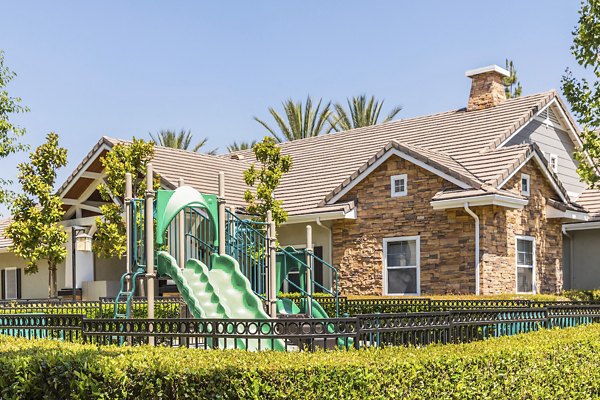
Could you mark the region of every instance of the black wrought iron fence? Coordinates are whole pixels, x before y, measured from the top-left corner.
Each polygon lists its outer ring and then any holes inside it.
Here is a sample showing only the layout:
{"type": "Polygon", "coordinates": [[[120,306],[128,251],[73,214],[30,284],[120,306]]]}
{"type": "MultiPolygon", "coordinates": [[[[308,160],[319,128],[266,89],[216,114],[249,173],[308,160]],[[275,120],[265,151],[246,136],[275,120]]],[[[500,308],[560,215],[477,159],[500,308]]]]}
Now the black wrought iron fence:
{"type": "Polygon", "coordinates": [[[46,338],[103,345],[138,345],[152,343],[158,346],[178,347],[261,350],[273,349],[286,351],[343,348],[381,347],[414,345],[425,346],[434,343],[463,343],[497,337],[535,331],[544,328],[561,328],[600,322],[600,304],[539,307],[457,310],[429,312],[413,312],[378,314],[367,314],[344,318],[316,319],[291,317],[269,320],[238,319],[234,320],[196,319],[132,319],[86,318],[82,315],[56,315],[24,314],[0,315],[0,334],[30,338],[46,338]]]}

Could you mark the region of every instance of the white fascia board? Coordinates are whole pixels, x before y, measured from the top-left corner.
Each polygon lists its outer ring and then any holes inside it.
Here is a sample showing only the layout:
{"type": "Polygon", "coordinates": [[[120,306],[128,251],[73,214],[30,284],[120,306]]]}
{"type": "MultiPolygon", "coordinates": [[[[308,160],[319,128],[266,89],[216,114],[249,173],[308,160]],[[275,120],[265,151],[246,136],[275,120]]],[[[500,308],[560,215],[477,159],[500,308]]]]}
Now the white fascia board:
{"type": "Polygon", "coordinates": [[[563,211],[547,205],[546,208],[546,218],[556,218],[576,220],[583,221],[589,221],[589,215],[584,212],[580,212],[572,210],[567,210],[563,211]]]}
{"type": "Polygon", "coordinates": [[[322,221],[342,219],[356,219],[356,209],[346,212],[342,210],[321,213],[305,214],[298,215],[294,216],[289,216],[287,221],[280,225],[285,225],[303,223],[315,222],[318,218],[322,221]]]}
{"type": "Polygon", "coordinates": [[[590,221],[592,222],[571,223],[567,224],[563,224],[563,226],[564,230],[569,231],[587,230],[594,229],[600,229],[600,221],[590,221]]]}
{"type": "Polygon", "coordinates": [[[434,210],[440,210],[452,208],[463,208],[466,202],[470,206],[478,206],[495,205],[509,208],[518,209],[522,208],[528,203],[528,199],[519,199],[499,194],[489,194],[487,195],[475,196],[444,200],[431,201],[430,204],[434,210]]]}
{"type": "Polygon", "coordinates": [[[463,189],[468,189],[473,187],[433,167],[418,160],[411,156],[396,149],[390,149],[382,157],[377,160],[361,173],[349,184],[327,202],[327,204],[333,204],[339,200],[344,195],[365,178],[378,167],[386,161],[393,155],[395,155],[406,160],[407,161],[431,172],[454,184],[463,189]]]}
{"type": "Polygon", "coordinates": [[[552,187],[555,191],[560,197],[562,201],[568,204],[570,200],[565,197],[560,189],[556,183],[552,174],[549,170],[547,164],[539,156],[536,152],[532,152],[514,171],[499,184],[498,189],[501,189],[515,174],[519,172],[524,165],[532,158],[534,158],[547,179],[550,183],[552,187]]]}

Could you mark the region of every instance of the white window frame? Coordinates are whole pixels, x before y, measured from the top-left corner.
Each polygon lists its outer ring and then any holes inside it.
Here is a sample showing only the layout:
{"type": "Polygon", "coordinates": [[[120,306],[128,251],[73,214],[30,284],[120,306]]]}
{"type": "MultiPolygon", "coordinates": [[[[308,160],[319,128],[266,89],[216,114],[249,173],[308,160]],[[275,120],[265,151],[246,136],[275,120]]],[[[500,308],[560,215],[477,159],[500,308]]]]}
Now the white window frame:
{"type": "Polygon", "coordinates": [[[413,296],[420,296],[421,292],[420,281],[420,236],[407,236],[403,237],[392,237],[383,239],[383,291],[384,295],[413,296]],[[416,261],[416,266],[404,266],[392,267],[392,269],[403,269],[416,268],[416,281],[417,293],[390,293],[388,290],[388,272],[387,259],[388,243],[399,242],[402,241],[416,241],[416,253],[415,257],[416,261]]]}
{"type": "Polygon", "coordinates": [[[401,175],[396,175],[392,176],[390,181],[391,183],[391,197],[397,197],[406,196],[408,192],[408,183],[407,174],[399,174],[401,175]],[[395,182],[398,180],[403,180],[404,182],[404,190],[402,191],[396,192],[395,189],[395,182]]]}
{"type": "Polygon", "coordinates": [[[19,290],[18,287],[18,268],[14,267],[7,267],[9,268],[4,268],[4,295],[5,293],[4,299],[7,300],[14,300],[18,299],[19,290]],[[14,271],[15,285],[15,297],[8,297],[8,278],[7,280],[8,275],[7,272],[10,271],[14,271]]]}
{"type": "Polygon", "coordinates": [[[516,235],[515,238],[515,293],[520,294],[537,294],[536,269],[536,242],[535,237],[529,236],[516,235]],[[519,268],[530,268],[530,266],[519,265],[518,260],[518,240],[528,241],[532,242],[532,261],[533,265],[531,266],[532,272],[532,292],[518,292],[518,276],[519,268]]]}
{"type": "Polygon", "coordinates": [[[522,195],[526,196],[530,196],[531,192],[531,180],[529,175],[527,174],[521,174],[520,185],[520,191],[522,195]],[[524,190],[523,187],[523,180],[526,180],[527,182],[527,190],[524,190]]]}
{"type": "Polygon", "coordinates": [[[555,173],[558,173],[559,165],[559,160],[558,155],[551,153],[549,153],[548,162],[549,169],[555,173]]]}

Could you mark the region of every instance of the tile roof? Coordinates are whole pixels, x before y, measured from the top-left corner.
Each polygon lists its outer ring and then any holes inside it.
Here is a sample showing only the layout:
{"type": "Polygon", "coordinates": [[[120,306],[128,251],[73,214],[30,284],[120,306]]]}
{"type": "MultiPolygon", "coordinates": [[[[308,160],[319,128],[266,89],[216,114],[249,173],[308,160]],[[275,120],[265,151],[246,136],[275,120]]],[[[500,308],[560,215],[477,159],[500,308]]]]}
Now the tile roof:
{"type": "Polygon", "coordinates": [[[12,243],[11,239],[7,238],[4,234],[5,230],[12,221],[12,219],[10,218],[5,218],[1,220],[0,221],[0,249],[9,247],[13,244],[12,243]]]}
{"type": "MultiPolygon", "coordinates": [[[[495,187],[532,152],[531,145],[519,145],[500,148],[496,147],[529,120],[533,115],[557,96],[555,91],[541,93],[507,100],[499,105],[484,110],[468,111],[461,109],[409,119],[391,121],[387,123],[288,142],[281,144],[282,153],[291,155],[293,162],[292,170],[283,177],[281,184],[275,194],[283,203],[290,215],[314,212],[318,208],[326,206],[327,201],[346,186],[370,165],[392,148],[407,154],[463,182],[469,187],[477,189],[483,185],[495,187]]],[[[254,160],[252,150],[237,152],[235,158],[231,154],[214,156],[156,146],[153,164],[167,186],[176,186],[178,177],[184,177],[186,183],[203,192],[217,193],[218,171],[224,171],[226,179],[226,196],[229,203],[235,206],[243,206],[243,196],[246,186],[243,181],[243,173],[254,160]]],[[[113,144],[120,141],[103,137],[104,142],[113,144]]]]}
{"type": "Polygon", "coordinates": [[[586,189],[577,199],[577,203],[587,209],[589,213],[590,217],[590,221],[600,221],[600,190],[594,189],[586,189]]]}

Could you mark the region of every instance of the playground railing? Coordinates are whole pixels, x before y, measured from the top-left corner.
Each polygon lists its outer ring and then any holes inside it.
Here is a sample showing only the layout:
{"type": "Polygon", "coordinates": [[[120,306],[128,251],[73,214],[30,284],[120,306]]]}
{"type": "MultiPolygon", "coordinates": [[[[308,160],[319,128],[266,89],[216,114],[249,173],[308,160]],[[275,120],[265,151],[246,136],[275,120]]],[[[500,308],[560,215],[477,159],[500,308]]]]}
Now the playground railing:
{"type": "Polygon", "coordinates": [[[225,250],[226,254],[236,259],[240,266],[241,271],[249,281],[253,290],[261,299],[266,300],[266,260],[268,256],[269,242],[266,232],[267,224],[256,221],[242,219],[229,210],[226,210],[225,221],[225,250]]]}
{"type": "Polygon", "coordinates": [[[600,304],[579,305],[452,310],[448,311],[377,314],[367,314],[344,318],[313,319],[293,317],[265,320],[233,319],[132,319],[86,318],[82,315],[48,315],[32,314],[0,315],[0,334],[30,338],[48,338],[101,345],[114,344],[137,345],[151,343],[149,338],[153,336],[155,345],[177,347],[233,349],[238,348],[269,349],[281,342],[287,351],[307,350],[311,351],[320,348],[378,347],[411,345],[424,346],[435,343],[462,343],[535,331],[544,328],[559,328],[583,325],[600,322],[600,304]]]}

